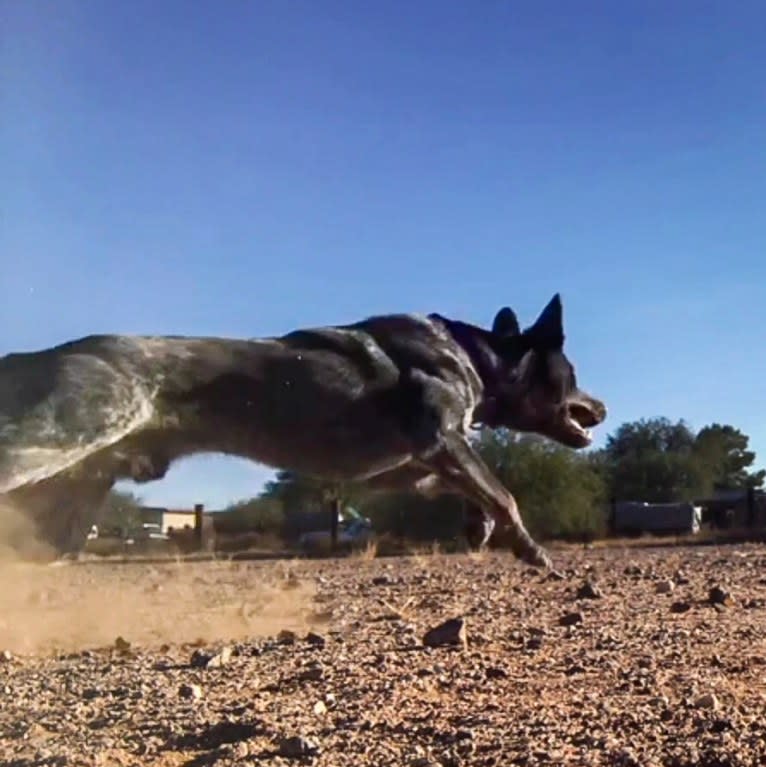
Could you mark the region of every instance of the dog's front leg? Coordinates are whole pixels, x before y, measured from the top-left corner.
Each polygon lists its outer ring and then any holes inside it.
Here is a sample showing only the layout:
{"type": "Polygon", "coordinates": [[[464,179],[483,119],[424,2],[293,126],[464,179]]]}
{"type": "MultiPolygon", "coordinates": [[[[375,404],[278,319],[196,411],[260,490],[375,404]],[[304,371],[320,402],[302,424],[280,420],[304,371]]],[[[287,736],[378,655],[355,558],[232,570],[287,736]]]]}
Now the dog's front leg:
{"type": "Polygon", "coordinates": [[[551,568],[550,556],[530,536],[523,523],[514,497],[493,474],[463,436],[455,431],[445,435],[439,448],[426,461],[428,468],[439,476],[445,484],[464,496],[468,501],[477,504],[498,523],[509,528],[514,553],[521,559],[536,566],[551,568]]]}
{"type": "Polygon", "coordinates": [[[496,525],[495,519],[481,508],[473,503],[469,503],[465,515],[464,535],[470,547],[476,550],[481,550],[486,547],[491,537],[496,525]]]}

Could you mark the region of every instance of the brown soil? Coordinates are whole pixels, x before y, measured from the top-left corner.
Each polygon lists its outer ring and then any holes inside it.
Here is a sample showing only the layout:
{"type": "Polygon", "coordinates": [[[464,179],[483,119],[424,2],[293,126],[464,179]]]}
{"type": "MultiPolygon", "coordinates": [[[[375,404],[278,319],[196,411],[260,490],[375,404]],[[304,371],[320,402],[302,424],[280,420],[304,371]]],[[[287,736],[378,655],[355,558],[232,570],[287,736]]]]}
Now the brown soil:
{"type": "Polygon", "coordinates": [[[692,549],[571,549],[555,552],[559,578],[528,569],[506,554],[254,563],[82,564],[54,567],[5,565],[0,578],[0,697],[0,765],[194,766],[263,764],[382,765],[582,765],[689,766],[766,765],[766,546],[740,546],[692,549]],[[423,647],[423,634],[449,617],[465,618],[468,647],[423,647]],[[203,665],[227,645],[232,657],[203,665]],[[587,580],[595,587],[576,595],[587,580]]]}

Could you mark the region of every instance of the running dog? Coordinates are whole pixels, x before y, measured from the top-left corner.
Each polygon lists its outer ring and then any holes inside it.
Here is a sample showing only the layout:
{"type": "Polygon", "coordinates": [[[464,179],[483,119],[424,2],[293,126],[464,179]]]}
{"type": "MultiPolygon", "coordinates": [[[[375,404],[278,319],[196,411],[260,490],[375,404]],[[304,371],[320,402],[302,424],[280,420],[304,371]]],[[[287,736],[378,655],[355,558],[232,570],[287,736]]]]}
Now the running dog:
{"type": "Polygon", "coordinates": [[[348,325],[299,330],[280,337],[243,340],[218,338],[91,336],[41,351],[0,357],[0,493],[34,519],[39,531],[61,553],[81,549],[101,502],[117,479],[129,478],[139,482],[161,479],[175,460],[194,453],[215,452],[240,456],[268,465],[335,481],[364,481],[382,490],[410,488],[427,494],[454,493],[464,496],[475,510],[471,528],[478,544],[485,543],[496,522],[508,528],[515,555],[536,566],[550,566],[549,556],[528,534],[512,494],[494,476],[470,444],[470,429],[502,427],[541,434],[571,448],[584,448],[592,442],[588,429],[605,420],[606,406],[577,387],[574,368],[565,355],[561,300],[556,294],[531,326],[522,331],[511,308],[500,309],[490,330],[437,315],[381,315],[348,325]]]}

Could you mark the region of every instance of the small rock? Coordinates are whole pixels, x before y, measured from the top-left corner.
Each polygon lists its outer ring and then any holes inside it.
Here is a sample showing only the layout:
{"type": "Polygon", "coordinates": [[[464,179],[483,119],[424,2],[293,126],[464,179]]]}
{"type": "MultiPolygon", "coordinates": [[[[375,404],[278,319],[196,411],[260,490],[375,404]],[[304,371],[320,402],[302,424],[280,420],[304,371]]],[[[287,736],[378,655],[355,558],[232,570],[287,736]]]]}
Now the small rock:
{"type": "Polygon", "coordinates": [[[674,581],[679,585],[688,585],[690,582],[690,580],[682,569],[676,571],[674,577],[674,581]]]}
{"type": "Polygon", "coordinates": [[[205,667],[207,663],[212,656],[205,652],[201,650],[197,649],[192,654],[189,661],[189,665],[195,668],[205,667]]]}
{"type": "Polygon", "coordinates": [[[5,649],[0,652],[0,663],[7,663],[13,660],[13,655],[9,650],[5,649]]]}
{"type": "Polygon", "coordinates": [[[423,644],[430,647],[435,647],[451,645],[452,646],[459,645],[465,647],[467,644],[467,634],[465,621],[461,618],[452,618],[429,630],[423,637],[423,644]]]}
{"type": "Polygon", "coordinates": [[[126,640],[121,636],[118,636],[114,643],[114,647],[118,652],[122,653],[126,653],[130,651],[131,647],[131,643],[126,640]]]}
{"type": "Polygon", "coordinates": [[[306,636],[306,642],[311,645],[316,647],[323,648],[326,644],[327,641],[324,636],[314,632],[309,632],[306,636]]]}
{"type": "Polygon", "coordinates": [[[278,748],[280,756],[290,759],[297,759],[317,754],[319,751],[319,746],[312,741],[301,736],[292,736],[294,737],[285,738],[280,741],[278,748]]]}
{"type": "Polygon", "coordinates": [[[576,599],[599,599],[603,598],[603,594],[599,588],[595,584],[590,581],[586,581],[578,590],[576,594],[576,599]]]}
{"type": "Polygon", "coordinates": [[[232,647],[225,646],[219,654],[211,654],[198,649],[194,651],[190,659],[190,666],[197,668],[219,668],[228,664],[232,655],[232,647]]]}
{"type": "Polygon", "coordinates": [[[694,702],[694,706],[697,708],[709,709],[714,710],[718,708],[719,704],[716,696],[710,693],[698,697],[694,702]]]}
{"type": "Polygon", "coordinates": [[[582,612],[572,612],[564,615],[559,618],[559,625],[566,627],[573,626],[582,623],[584,619],[582,612]]]}
{"type": "Polygon", "coordinates": [[[372,585],[377,586],[384,586],[391,585],[393,582],[391,578],[387,575],[383,575],[381,576],[377,576],[372,579],[372,585]]]}
{"type": "Polygon", "coordinates": [[[708,601],[714,605],[726,605],[730,600],[730,593],[721,587],[717,585],[709,589],[708,601]]]}
{"type": "Polygon", "coordinates": [[[324,675],[324,669],[320,666],[307,668],[299,674],[298,679],[300,681],[319,681],[323,679],[324,675]]]}
{"type": "Polygon", "coordinates": [[[202,689],[199,685],[193,684],[183,684],[179,687],[178,694],[182,699],[191,700],[197,700],[201,699],[203,694],[202,689]]]}
{"type": "Polygon", "coordinates": [[[672,580],[664,580],[658,582],[655,587],[655,593],[660,594],[669,594],[674,591],[675,586],[675,582],[672,580]]]}
{"type": "Polygon", "coordinates": [[[508,677],[508,673],[502,668],[498,667],[490,667],[486,669],[485,674],[487,679],[503,679],[508,677]]]}
{"type": "Polygon", "coordinates": [[[296,643],[298,638],[296,633],[290,630],[284,629],[277,634],[277,640],[280,644],[287,645],[292,645],[296,643]]]}
{"type": "Polygon", "coordinates": [[[232,654],[232,648],[228,646],[224,646],[220,652],[209,659],[206,665],[206,668],[219,668],[227,665],[230,661],[232,654]]]}
{"type": "Polygon", "coordinates": [[[434,671],[429,668],[419,668],[415,673],[416,676],[421,678],[425,677],[429,677],[433,675],[434,671]]]}
{"type": "Polygon", "coordinates": [[[685,613],[691,609],[691,605],[687,602],[683,601],[678,601],[672,603],[670,607],[671,612],[677,614],[685,613]]]}
{"type": "Polygon", "coordinates": [[[327,711],[327,707],[324,701],[320,700],[315,703],[313,707],[313,711],[315,715],[324,715],[327,711]]]}
{"type": "Polygon", "coordinates": [[[299,588],[301,584],[300,578],[293,573],[290,573],[284,582],[283,588],[292,590],[299,588]]]}

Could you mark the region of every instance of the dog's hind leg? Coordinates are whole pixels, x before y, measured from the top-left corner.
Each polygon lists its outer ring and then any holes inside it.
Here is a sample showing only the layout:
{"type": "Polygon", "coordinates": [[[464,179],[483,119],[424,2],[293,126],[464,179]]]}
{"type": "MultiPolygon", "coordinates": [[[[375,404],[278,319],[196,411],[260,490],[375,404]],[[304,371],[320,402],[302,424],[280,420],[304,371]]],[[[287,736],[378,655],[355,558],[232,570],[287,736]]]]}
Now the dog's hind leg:
{"type": "Polygon", "coordinates": [[[98,522],[107,495],[113,484],[112,477],[83,478],[59,475],[32,485],[22,487],[10,492],[7,497],[13,510],[31,523],[34,542],[48,550],[42,555],[51,558],[77,554],[82,550],[92,526],[98,522]]]}
{"type": "MultiPolygon", "coordinates": [[[[438,475],[415,465],[408,464],[400,468],[385,472],[370,479],[365,483],[366,487],[374,492],[397,491],[408,491],[415,492],[427,498],[432,499],[444,494],[454,495],[457,491],[445,485],[438,475]]],[[[465,515],[464,535],[469,546],[474,549],[482,549],[487,545],[496,526],[494,518],[479,506],[469,502],[465,515]]]]}
{"type": "Polygon", "coordinates": [[[464,496],[469,502],[477,505],[501,525],[508,527],[514,552],[520,559],[537,566],[551,567],[550,557],[530,536],[523,523],[514,497],[493,474],[463,436],[455,432],[451,432],[444,436],[438,449],[420,463],[438,475],[445,485],[464,496]]]}
{"type": "Polygon", "coordinates": [[[450,488],[444,487],[437,474],[430,472],[415,464],[409,463],[399,467],[373,476],[364,481],[364,487],[374,492],[405,491],[416,492],[425,497],[431,499],[445,493],[453,493],[450,488]]]}

